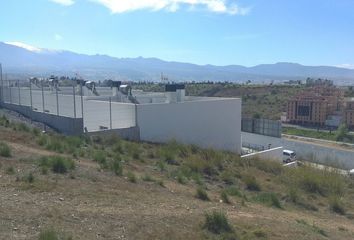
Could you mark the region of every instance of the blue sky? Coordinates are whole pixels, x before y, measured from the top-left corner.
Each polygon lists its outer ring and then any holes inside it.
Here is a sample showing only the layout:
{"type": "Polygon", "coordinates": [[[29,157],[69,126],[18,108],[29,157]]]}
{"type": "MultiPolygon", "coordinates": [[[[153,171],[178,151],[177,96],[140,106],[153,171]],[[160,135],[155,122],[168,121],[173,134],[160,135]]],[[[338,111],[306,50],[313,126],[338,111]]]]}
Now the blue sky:
{"type": "Polygon", "coordinates": [[[295,62],[307,65],[326,65],[354,67],[354,0],[203,0],[2,0],[0,11],[0,42],[22,42],[34,46],[52,49],[62,49],[89,54],[105,54],[118,57],[157,57],[165,60],[207,64],[225,65],[236,64],[251,66],[264,63],[287,62],[295,62]]]}

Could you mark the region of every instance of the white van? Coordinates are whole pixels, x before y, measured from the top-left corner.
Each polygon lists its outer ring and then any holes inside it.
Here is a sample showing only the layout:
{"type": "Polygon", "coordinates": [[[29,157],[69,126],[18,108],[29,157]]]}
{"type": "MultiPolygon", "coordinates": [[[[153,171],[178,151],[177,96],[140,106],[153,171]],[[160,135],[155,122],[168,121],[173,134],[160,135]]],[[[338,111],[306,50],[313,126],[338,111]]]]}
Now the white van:
{"type": "Polygon", "coordinates": [[[296,161],[296,153],[294,151],[288,150],[283,150],[283,163],[288,163],[296,161]]]}

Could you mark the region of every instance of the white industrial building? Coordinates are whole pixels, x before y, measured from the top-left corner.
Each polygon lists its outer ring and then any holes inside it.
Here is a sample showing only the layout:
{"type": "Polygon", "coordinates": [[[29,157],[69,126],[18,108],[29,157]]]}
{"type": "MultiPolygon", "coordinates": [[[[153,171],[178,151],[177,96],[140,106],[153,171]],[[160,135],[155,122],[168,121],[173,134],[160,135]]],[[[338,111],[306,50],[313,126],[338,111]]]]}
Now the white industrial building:
{"type": "MultiPolygon", "coordinates": [[[[15,86],[5,86],[3,97],[6,107],[17,106],[15,110],[19,110],[18,106],[25,107],[31,111],[40,112],[57,118],[56,124],[60,121],[60,117],[77,119],[81,117],[83,132],[93,132],[130,129],[138,129],[139,139],[143,141],[156,142],[165,142],[173,139],[186,144],[195,144],[202,147],[224,150],[241,153],[241,98],[216,98],[185,96],[185,86],[181,84],[166,84],[164,92],[145,92],[131,89],[130,85],[123,85],[119,82],[112,82],[111,87],[97,88],[90,82],[82,82],[73,87],[61,87],[57,85],[42,88],[34,83],[30,83],[32,88],[15,86]]],[[[61,130],[66,126],[60,126],[61,130]]]]}

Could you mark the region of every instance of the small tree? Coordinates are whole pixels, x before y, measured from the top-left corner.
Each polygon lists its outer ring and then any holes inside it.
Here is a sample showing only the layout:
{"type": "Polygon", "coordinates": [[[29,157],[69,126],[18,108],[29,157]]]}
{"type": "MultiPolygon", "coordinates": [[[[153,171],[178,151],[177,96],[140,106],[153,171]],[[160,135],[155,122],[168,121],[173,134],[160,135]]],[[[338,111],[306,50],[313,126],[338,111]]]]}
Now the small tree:
{"type": "Polygon", "coordinates": [[[349,133],[347,126],[345,124],[341,124],[338,128],[336,132],[336,133],[335,137],[336,141],[343,141],[348,135],[348,131],[349,133]]]}

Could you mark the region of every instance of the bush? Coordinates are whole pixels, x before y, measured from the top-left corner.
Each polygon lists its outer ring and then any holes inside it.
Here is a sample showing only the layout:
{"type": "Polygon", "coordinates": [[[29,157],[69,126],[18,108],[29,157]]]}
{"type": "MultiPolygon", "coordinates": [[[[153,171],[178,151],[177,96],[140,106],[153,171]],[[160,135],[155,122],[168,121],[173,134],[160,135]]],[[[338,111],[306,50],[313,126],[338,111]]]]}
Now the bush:
{"type": "Polygon", "coordinates": [[[251,175],[245,175],[243,178],[244,183],[246,184],[246,188],[251,191],[260,191],[261,189],[261,188],[255,177],[251,175]]]}
{"type": "Polygon", "coordinates": [[[63,156],[52,156],[50,157],[42,157],[40,160],[39,164],[42,169],[42,173],[46,171],[45,169],[50,168],[54,173],[58,173],[63,174],[75,168],[75,163],[72,159],[61,157],[63,156]]]}
{"type": "Polygon", "coordinates": [[[59,240],[59,237],[57,233],[52,229],[47,229],[49,230],[45,230],[41,232],[39,236],[39,240],[59,240]]]}
{"type": "Polygon", "coordinates": [[[236,187],[232,186],[230,187],[228,187],[225,191],[228,195],[233,196],[243,197],[243,195],[236,187]]]}
{"type": "Polygon", "coordinates": [[[230,204],[231,203],[228,197],[228,195],[226,191],[222,191],[220,197],[221,195],[221,200],[225,203],[230,204]]]}
{"type": "Polygon", "coordinates": [[[232,232],[232,228],[228,221],[228,220],[225,214],[221,212],[217,212],[215,211],[209,214],[207,212],[205,215],[205,222],[203,228],[207,229],[210,232],[217,234],[232,232]]]}
{"type": "Polygon", "coordinates": [[[134,173],[133,173],[129,171],[127,174],[128,180],[133,183],[137,183],[137,179],[134,173]]]}
{"type": "Polygon", "coordinates": [[[196,192],[196,196],[197,198],[202,200],[205,201],[210,201],[210,200],[207,193],[203,188],[199,187],[198,187],[196,192]]]}
{"type": "Polygon", "coordinates": [[[123,172],[123,167],[120,160],[118,159],[114,159],[112,163],[112,164],[111,168],[114,173],[118,176],[122,176],[123,172]]]}
{"type": "Polygon", "coordinates": [[[93,156],[93,160],[97,162],[104,168],[108,167],[107,166],[107,162],[106,153],[104,151],[98,150],[99,151],[95,151],[93,156]]]}
{"type": "Polygon", "coordinates": [[[255,198],[256,201],[266,205],[271,206],[278,208],[282,208],[281,204],[276,194],[274,193],[260,193],[262,194],[258,194],[255,198]]]}
{"type": "Polygon", "coordinates": [[[0,142],[0,156],[5,157],[11,157],[11,150],[9,146],[5,143],[4,142],[0,142]]]}
{"type": "Polygon", "coordinates": [[[330,210],[341,215],[344,215],[345,214],[345,210],[343,204],[340,199],[336,196],[331,196],[329,200],[329,202],[330,210]]]}
{"type": "Polygon", "coordinates": [[[25,178],[25,180],[29,183],[33,183],[35,178],[34,177],[33,173],[31,171],[25,178]]]}
{"type": "Polygon", "coordinates": [[[10,175],[11,175],[15,173],[15,170],[13,166],[10,166],[6,168],[6,173],[10,175]]]}
{"type": "Polygon", "coordinates": [[[155,180],[153,177],[147,174],[145,174],[142,179],[143,181],[150,182],[154,182],[155,180]]]}
{"type": "Polygon", "coordinates": [[[315,193],[324,196],[334,195],[339,196],[343,196],[345,189],[346,183],[344,177],[340,174],[334,171],[330,171],[325,169],[317,169],[306,166],[297,168],[284,170],[283,181],[290,186],[299,188],[309,193],[315,193]]]}

